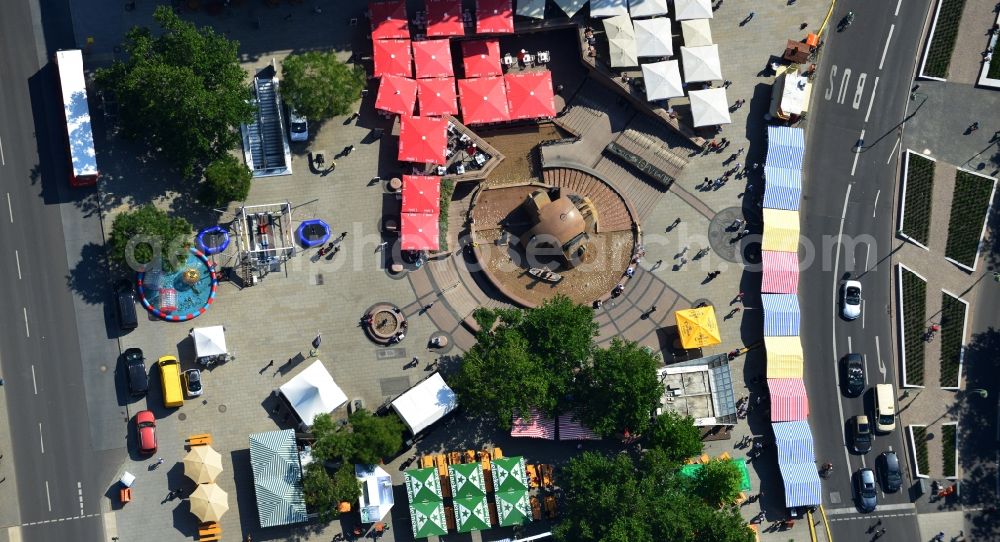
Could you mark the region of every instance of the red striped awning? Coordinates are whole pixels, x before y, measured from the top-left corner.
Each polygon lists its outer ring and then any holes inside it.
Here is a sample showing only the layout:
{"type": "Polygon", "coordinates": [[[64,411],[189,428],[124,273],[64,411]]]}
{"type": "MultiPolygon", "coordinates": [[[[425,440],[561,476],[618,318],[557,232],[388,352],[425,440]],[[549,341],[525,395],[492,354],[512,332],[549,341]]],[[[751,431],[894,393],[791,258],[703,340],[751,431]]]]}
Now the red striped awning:
{"type": "Polygon", "coordinates": [[[533,408],[527,418],[519,417],[516,413],[513,419],[513,426],[511,432],[511,437],[534,438],[538,438],[550,440],[555,440],[556,436],[556,424],[554,419],[542,417],[542,414],[533,408]]]}
{"type": "Polygon", "coordinates": [[[762,263],[763,275],[761,292],[765,293],[786,294],[796,294],[799,276],[799,264],[797,252],[762,251],[762,263]]]}
{"type": "Polygon", "coordinates": [[[809,413],[808,400],[803,380],[799,378],[767,379],[771,405],[771,422],[801,421],[806,419],[809,413]]]}
{"type": "Polygon", "coordinates": [[[600,437],[577,421],[573,413],[568,413],[558,417],[559,440],[600,440],[600,437]]]}

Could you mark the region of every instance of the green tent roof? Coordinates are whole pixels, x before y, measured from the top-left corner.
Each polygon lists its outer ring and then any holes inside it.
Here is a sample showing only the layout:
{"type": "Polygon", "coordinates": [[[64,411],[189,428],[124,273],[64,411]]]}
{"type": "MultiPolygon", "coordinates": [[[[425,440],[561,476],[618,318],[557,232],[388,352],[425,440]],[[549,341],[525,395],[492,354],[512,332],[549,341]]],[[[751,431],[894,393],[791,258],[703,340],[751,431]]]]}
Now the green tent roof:
{"type": "Polygon", "coordinates": [[[485,496],[472,496],[454,499],[454,510],[456,518],[456,525],[458,532],[469,532],[475,530],[481,530],[490,528],[490,522],[489,505],[485,496]]]}
{"type": "Polygon", "coordinates": [[[528,483],[524,458],[519,456],[500,458],[492,461],[491,468],[496,492],[502,492],[528,489],[528,483]]]}
{"type": "Polygon", "coordinates": [[[431,502],[419,502],[411,503],[410,508],[410,513],[413,532],[415,538],[422,538],[430,536],[437,536],[447,534],[447,524],[444,506],[442,501],[435,501],[431,502]]]}
{"type": "Polygon", "coordinates": [[[509,526],[520,525],[527,521],[531,521],[531,514],[529,498],[527,490],[517,490],[513,491],[495,493],[496,506],[498,513],[499,526],[509,526]]]}
{"type": "Polygon", "coordinates": [[[449,466],[450,481],[453,497],[457,499],[464,497],[480,497],[486,495],[483,471],[480,463],[475,463],[457,464],[449,466]]]}
{"type": "MultiPolygon", "coordinates": [[[[747,465],[745,459],[741,458],[733,458],[728,461],[735,463],[741,473],[741,483],[740,490],[745,492],[752,489],[750,477],[747,465]]],[[[681,467],[680,474],[684,476],[692,479],[696,478],[698,472],[703,466],[699,463],[685,465],[681,467]]]]}
{"type": "Polygon", "coordinates": [[[441,481],[437,468],[426,468],[422,469],[416,469],[405,472],[405,485],[408,498],[411,503],[417,502],[440,501],[443,499],[441,487],[441,481]]]}

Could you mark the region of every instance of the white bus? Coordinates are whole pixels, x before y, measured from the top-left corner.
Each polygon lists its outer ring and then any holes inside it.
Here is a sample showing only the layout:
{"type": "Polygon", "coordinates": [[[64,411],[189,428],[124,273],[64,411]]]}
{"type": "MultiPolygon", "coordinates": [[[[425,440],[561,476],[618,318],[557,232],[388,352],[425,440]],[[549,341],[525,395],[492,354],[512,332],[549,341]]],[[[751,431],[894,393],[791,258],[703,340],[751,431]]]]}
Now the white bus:
{"type": "Polygon", "coordinates": [[[99,175],[86,88],[81,50],[62,50],[57,52],[55,57],[57,66],[63,102],[71,170],[70,183],[73,187],[91,186],[95,184],[99,175]]]}

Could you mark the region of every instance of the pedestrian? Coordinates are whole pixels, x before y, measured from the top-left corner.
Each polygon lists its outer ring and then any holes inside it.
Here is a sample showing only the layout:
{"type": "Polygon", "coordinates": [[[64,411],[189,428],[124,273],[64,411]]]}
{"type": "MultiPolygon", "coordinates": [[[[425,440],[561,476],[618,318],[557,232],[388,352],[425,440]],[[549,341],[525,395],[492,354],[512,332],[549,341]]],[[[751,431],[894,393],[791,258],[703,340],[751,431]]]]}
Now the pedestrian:
{"type": "Polygon", "coordinates": [[[738,302],[742,303],[744,298],[744,292],[740,291],[734,298],[732,302],[733,303],[738,302]]]}
{"type": "Polygon", "coordinates": [[[387,244],[387,241],[383,241],[378,245],[375,252],[379,252],[383,250],[387,244]]]}
{"type": "Polygon", "coordinates": [[[733,308],[732,308],[729,314],[732,316],[741,311],[743,309],[740,307],[735,307],[733,308]]]}
{"type": "Polygon", "coordinates": [[[647,312],[647,314],[651,314],[657,311],[657,307],[656,305],[652,305],[647,312]]]}
{"type": "Polygon", "coordinates": [[[748,15],[741,21],[740,26],[743,26],[747,24],[753,19],[755,15],[755,11],[750,11],[748,15]]]}
{"type": "Polygon", "coordinates": [[[742,155],[744,151],[744,148],[739,148],[736,154],[737,158],[738,157],[742,155]]]}
{"type": "Polygon", "coordinates": [[[973,132],[979,129],[979,125],[978,121],[971,124],[968,129],[968,132],[973,132]]]}
{"type": "Polygon", "coordinates": [[[634,276],[635,270],[634,266],[630,266],[626,269],[625,273],[626,277],[631,278],[634,276]]]}
{"type": "Polygon", "coordinates": [[[805,29],[808,25],[808,23],[806,22],[802,22],[800,25],[800,30],[801,30],[805,29]]]}

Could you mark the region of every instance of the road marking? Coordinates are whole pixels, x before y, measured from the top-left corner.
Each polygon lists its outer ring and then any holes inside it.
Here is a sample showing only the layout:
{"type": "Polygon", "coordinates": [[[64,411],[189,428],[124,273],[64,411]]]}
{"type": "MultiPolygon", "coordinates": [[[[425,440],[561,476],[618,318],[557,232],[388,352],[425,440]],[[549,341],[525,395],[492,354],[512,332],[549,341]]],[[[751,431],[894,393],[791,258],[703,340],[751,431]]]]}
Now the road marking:
{"type": "Polygon", "coordinates": [[[896,8],[894,14],[894,16],[898,16],[899,11],[902,1],[903,0],[898,0],[896,8]]]}
{"type": "MultiPolygon", "coordinates": [[[[38,424],[39,428],[40,444],[41,453],[43,454],[45,453],[44,446],[44,439],[42,433],[42,425],[40,421],[38,424]]],[[[51,512],[51,507],[50,510],[51,512]]]]}
{"type": "Polygon", "coordinates": [[[863,364],[864,370],[865,386],[867,387],[869,383],[869,371],[867,367],[867,356],[866,354],[862,354],[863,364]]]}
{"type": "MultiPolygon", "coordinates": [[[[845,508],[826,509],[826,515],[844,515],[854,513],[859,514],[862,518],[867,519],[874,517],[881,517],[868,514],[861,515],[855,507],[843,507],[845,508]]],[[[915,510],[915,505],[912,503],[902,503],[898,504],[879,505],[877,511],[881,512],[886,511],[892,511],[915,510]]]]}
{"type": "Polygon", "coordinates": [[[870,243],[866,243],[866,253],[865,266],[865,270],[867,271],[869,267],[870,253],[871,244],[870,243]]]}
{"type": "Polygon", "coordinates": [[[876,216],[877,207],[878,201],[880,194],[880,188],[877,192],[874,203],[873,208],[873,218],[877,217],[876,216]]]}
{"type": "Polygon", "coordinates": [[[48,505],[48,509],[51,513],[52,510],[50,494],[49,485],[48,481],[46,481],[45,484],[47,501],[48,505]]]}
{"type": "Polygon", "coordinates": [[[93,518],[101,515],[103,515],[99,513],[88,514],[90,515],[80,516],[75,516],[71,517],[54,519],[25,523],[19,526],[24,527],[53,523],[83,519],[93,518]]]}
{"type": "Polygon", "coordinates": [[[875,99],[877,86],[880,78],[876,76],[874,83],[872,92],[868,108],[866,114],[864,122],[867,123],[869,119],[875,99]]]}
{"type": "Polygon", "coordinates": [[[5,159],[4,155],[2,142],[2,138],[0,138],[0,165],[4,165],[5,167],[5,159]]]}
{"type": "MultiPolygon", "coordinates": [[[[861,147],[863,146],[863,142],[865,131],[866,130],[862,129],[858,140],[858,144],[857,148],[853,162],[851,172],[852,178],[855,174],[856,167],[860,153],[861,147]]],[[[845,210],[846,208],[846,200],[845,202],[845,210]]]]}
{"type": "Polygon", "coordinates": [[[852,338],[850,335],[847,337],[848,347],[848,352],[853,352],[852,342],[852,338]]]}
{"type": "Polygon", "coordinates": [[[865,326],[866,318],[865,304],[865,301],[866,300],[862,299],[861,306],[862,327],[864,330],[865,326]]]}
{"type": "Polygon", "coordinates": [[[26,311],[26,307],[23,307],[24,323],[25,323],[26,337],[30,338],[30,332],[29,328],[27,315],[26,311]]]}
{"type": "Polygon", "coordinates": [[[6,194],[7,198],[8,208],[10,220],[10,223],[13,223],[13,219],[12,208],[10,193],[9,192],[6,194]]]}
{"type": "MultiPolygon", "coordinates": [[[[836,244],[835,257],[835,264],[833,272],[833,284],[831,300],[832,302],[831,306],[836,306],[837,302],[837,289],[839,267],[840,251],[847,206],[853,184],[849,184],[846,192],[836,244]]],[[[836,325],[837,319],[836,317],[832,319],[831,330],[832,350],[833,356],[834,370],[837,371],[837,362],[836,325]]],[[[845,459],[845,472],[849,473],[850,469],[850,456],[844,435],[845,431],[840,431],[845,459]]],[[[846,425],[844,416],[843,399],[838,391],[836,394],[838,398],[837,403],[841,425],[842,429],[846,425]]]]}
{"type": "Polygon", "coordinates": [[[82,483],[78,481],[77,486],[78,484],[78,496],[80,508],[80,516],[82,517],[84,514],[83,510],[84,506],[83,500],[82,483]]]}
{"type": "Polygon", "coordinates": [[[33,383],[34,395],[38,395],[37,387],[37,383],[35,373],[35,368],[33,364],[31,366],[32,379],[33,383]]]}
{"type": "Polygon", "coordinates": [[[883,383],[886,381],[886,377],[887,369],[882,360],[880,353],[880,346],[879,337],[877,334],[875,337],[875,342],[877,357],[879,371],[882,375],[883,383]]]}
{"type": "Polygon", "coordinates": [[[15,253],[16,263],[19,281],[20,280],[22,279],[22,275],[21,270],[19,259],[19,254],[18,250],[15,249],[15,253]]]}
{"type": "Polygon", "coordinates": [[[887,159],[887,164],[890,162],[896,150],[899,146],[901,140],[902,139],[898,137],[895,144],[893,148],[890,152],[887,159]]]}
{"type": "Polygon", "coordinates": [[[889,32],[885,44],[881,58],[879,66],[879,70],[882,70],[888,48],[893,34],[894,28],[894,24],[891,24],[889,32]]]}

